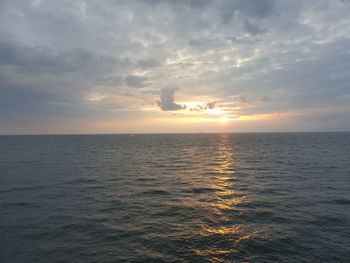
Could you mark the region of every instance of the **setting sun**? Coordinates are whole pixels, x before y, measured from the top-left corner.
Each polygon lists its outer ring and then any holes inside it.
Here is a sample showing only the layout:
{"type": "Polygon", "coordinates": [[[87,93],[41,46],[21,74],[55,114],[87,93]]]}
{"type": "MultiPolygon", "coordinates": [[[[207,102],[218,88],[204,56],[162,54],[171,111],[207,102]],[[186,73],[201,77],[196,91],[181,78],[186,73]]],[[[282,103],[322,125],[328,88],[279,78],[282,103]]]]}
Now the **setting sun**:
{"type": "Polygon", "coordinates": [[[220,109],[207,109],[207,111],[209,114],[216,115],[222,115],[225,113],[220,109]]]}

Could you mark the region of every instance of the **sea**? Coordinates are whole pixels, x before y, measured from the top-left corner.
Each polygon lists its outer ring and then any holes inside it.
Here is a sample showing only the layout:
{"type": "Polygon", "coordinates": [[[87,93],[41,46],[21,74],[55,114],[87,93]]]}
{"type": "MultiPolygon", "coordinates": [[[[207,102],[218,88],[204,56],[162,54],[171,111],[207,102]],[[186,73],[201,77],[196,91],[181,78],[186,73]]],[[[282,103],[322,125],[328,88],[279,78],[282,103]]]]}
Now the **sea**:
{"type": "Polygon", "coordinates": [[[203,134],[64,135],[0,136],[0,262],[85,262],[350,262],[350,132],[333,133],[287,133],[203,134]]]}

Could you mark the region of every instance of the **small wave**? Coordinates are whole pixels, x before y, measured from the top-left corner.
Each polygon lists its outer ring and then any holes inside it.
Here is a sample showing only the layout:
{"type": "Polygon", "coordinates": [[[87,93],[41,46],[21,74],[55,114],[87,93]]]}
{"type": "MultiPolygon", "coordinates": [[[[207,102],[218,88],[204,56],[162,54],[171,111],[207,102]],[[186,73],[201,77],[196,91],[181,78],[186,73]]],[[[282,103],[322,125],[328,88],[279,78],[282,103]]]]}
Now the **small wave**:
{"type": "Polygon", "coordinates": [[[78,179],[68,180],[70,181],[65,181],[64,184],[69,184],[74,185],[84,183],[95,183],[96,181],[96,179],[92,179],[80,178],[76,178],[78,179]]]}
{"type": "Polygon", "coordinates": [[[141,193],[139,194],[141,195],[171,195],[171,193],[167,191],[159,189],[152,189],[150,190],[145,191],[141,193]]]}
{"type": "Polygon", "coordinates": [[[65,231],[83,232],[85,232],[89,230],[94,230],[96,228],[96,224],[94,224],[86,222],[78,222],[76,223],[67,223],[61,226],[61,229],[65,231]]]}
{"type": "Polygon", "coordinates": [[[177,206],[172,206],[167,209],[155,212],[153,215],[153,216],[158,218],[161,217],[175,217],[186,218],[187,216],[192,214],[194,209],[193,207],[176,205],[177,206]]]}
{"type": "Polygon", "coordinates": [[[332,204],[343,205],[350,205],[350,201],[349,199],[345,199],[339,198],[341,199],[335,199],[327,201],[326,203],[332,204]]]}
{"type": "Polygon", "coordinates": [[[150,181],[156,181],[156,179],[154,178],[143,177],[139,178],[136,178],[137,181],[147,182],[150,181]]]}
{"type": "Polygon", "coordinates": [[[58,192],[54,192],[50,191],[52,192],[47,192],[39,195],[39,196],[41,199],[50,200],[58,199],[63,197],[67,194],[65,193],[58,192]]]}
{"type": "Polygon", "coordinates": [[[225,178],[224,180],[227,182],[236,182],[239,180],[236,178],[225,178]]]}
{"type": "Polygon", "coordinates": [[[185,192],[199,194],[205,193],[208,193],[221,191],[223,190],[218,188],[204,187],[201,187],[197,188],[193,188],[185,192]]]}
{"type": "Polygon", "coordinates": [[[1,190],[0,193],[9,193],[19,191],[31,191],[36,190],[43,189],[46,187],[44,186],[28,186],[26,187],[16,187],[11,189],[5,190],[1,190]]]}
{"type": "Polygon", "coordinates": [[[37,208],[41,206],[35,203],[29,202],[8,202],[6,203],[0,203],[0,207],[3,208],[13,208],[17,207],[26,208],[37,208]]]}
{"type": "Polygon", "coordinates": [[[320,215],[322,216],[318,216],[316,219],[308,221],[308,224],[316,226],[330,226],[328,225],[337,226],[347,226],[347,222],[346,218],[339,217],[335,216],[325,215],[320,215]]]}
{"type": "Polygon", "coordinates": [[[286,191],[291,192],[287,189],[283,189],[283,191],[278,189],[273,189],[269,188],[271,189],[265,189],[257,191],[257,192],[261,194],[274,195],[285,195],[288,193],[285,193],[286,191]]]}

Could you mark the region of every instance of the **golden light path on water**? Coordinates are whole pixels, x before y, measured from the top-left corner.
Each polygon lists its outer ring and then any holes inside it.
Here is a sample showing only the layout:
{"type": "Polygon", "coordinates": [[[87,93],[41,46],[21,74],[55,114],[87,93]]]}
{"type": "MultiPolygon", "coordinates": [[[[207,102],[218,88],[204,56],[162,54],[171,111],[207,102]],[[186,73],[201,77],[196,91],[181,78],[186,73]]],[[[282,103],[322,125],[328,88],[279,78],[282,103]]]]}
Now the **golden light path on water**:
{"type": "Polygon", "coordinates": [[[250,239],[257,235],[257,231],[252,231],[249,226],[233,222],[235,213],[239,213],[240,209],[239,206],[249,201],[247,196],[243,192],[239,190],[239,183],[235,175],[235,163],[234,154],[228,134],[221,134],[215,157],[211,156],[208,164],[204,171],[206,173],[205,180],[195,182],[197,189],[204,189],[200,196],[197,200],[192,200],[189,205],[199,207],[205,211],[206,218],[200,218],[195,222],[198,227],[196,235],[203,239],[208,240],[208,244],[203,248],[194,248],[194,253],[199,256],[209,258],[211,262],[225,262],[224,258],[231,257],[239,252],[240,243],[250,239]],[[217,240],[221,243],[220,239],[225,242],[225,246],[218,246],[211,244],[211,240],[217,240]]]}

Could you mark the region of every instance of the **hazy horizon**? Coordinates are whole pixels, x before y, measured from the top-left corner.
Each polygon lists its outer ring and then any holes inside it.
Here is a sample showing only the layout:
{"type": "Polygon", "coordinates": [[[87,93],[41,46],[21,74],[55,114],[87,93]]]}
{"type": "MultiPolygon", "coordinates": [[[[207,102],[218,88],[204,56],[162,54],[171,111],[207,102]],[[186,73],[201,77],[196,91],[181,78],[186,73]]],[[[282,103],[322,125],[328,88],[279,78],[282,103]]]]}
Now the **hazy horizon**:
{"type": "Polygon", "coordinates": [[[285,134],[312,133],[350,133],[350,131],[344,131],[338,130],[340,131],[264,131],[248,132],[250,131],[244,132],[189,132],[146,132],[124,133],[26,133],[0,134],[0,136],[68,136],[73,135],[71,136],[78,135],[76,136],[83,135],[81,136],[88,135],[86,136],[93,135],[97,135],[95,136],[102,135],[126,135],[130,136],[137,135],[184,135],[206,134],[210,135],[211,134],[215,135],[226,134],[233,134],[231,135],[238,134],[285,134]]]}

